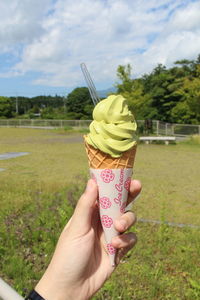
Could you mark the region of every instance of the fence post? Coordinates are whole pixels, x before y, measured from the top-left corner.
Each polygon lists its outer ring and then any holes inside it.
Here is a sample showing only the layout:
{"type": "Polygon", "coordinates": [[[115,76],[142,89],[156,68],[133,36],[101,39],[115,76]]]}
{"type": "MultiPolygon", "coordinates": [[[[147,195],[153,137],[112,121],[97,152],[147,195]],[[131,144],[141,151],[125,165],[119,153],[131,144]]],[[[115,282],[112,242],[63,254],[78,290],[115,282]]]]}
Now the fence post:
{"type": "Polygon", "coordinates": [[[200,136],[200,125],[198,125],[199,133],[200,136]]]}
{"type": "Polygon", "coordinates": [[[165,134],[167,137],[168,133],[168,125],[169,124],[165,123],[165,134]]]}
{"type": "Polygon", "coordinates": [[[156,134],[158,137],[159,133],[159,121],[157,119],[156,124],[156,134]]]}
{"type": "Polygon", "coordinates": [[[172,124],[172,135],[174,135],[174,124],[172,124]]]}

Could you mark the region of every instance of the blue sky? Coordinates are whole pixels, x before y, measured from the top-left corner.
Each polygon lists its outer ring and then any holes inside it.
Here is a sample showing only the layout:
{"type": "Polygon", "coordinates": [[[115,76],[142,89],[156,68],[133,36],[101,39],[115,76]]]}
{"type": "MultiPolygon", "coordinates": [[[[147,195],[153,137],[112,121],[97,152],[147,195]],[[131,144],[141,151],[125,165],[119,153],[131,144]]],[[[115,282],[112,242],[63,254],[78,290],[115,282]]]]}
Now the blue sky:
{"type": "Polygon", "coordinates": [[[186,58],[195,60],[200,52],[200,1],[180,0],[86,0],[0,0],[0,96],[30,96],[55,94],[66,95],[76,87],[85,85],[84,79],[80,69],[80,63],[85,62],[98,90],[109,88],[116,82],[116,70],[118,65],[130,63],[133,69],[132,77],[137,77],[149,72],[160,62],[170,68],[176,60],[186,58]]]}

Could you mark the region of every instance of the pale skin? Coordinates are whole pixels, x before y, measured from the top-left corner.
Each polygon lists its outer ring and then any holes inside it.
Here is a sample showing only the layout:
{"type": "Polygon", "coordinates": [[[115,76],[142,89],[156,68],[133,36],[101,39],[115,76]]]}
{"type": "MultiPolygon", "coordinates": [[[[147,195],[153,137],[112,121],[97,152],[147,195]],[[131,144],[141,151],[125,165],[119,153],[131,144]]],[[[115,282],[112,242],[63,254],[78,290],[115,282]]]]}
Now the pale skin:
{"type": "MultiPolygon", "coordinates": [[[[121,234],[113,238],[112,245],[119,250],[116,259],[116,266],[112,268],[105,245],[105,241],[99,217],[99,213],[97,204],[98,192],[96,183],[90,178],[85,191],[79,200],[73,215],[65,227],[61,234],[56,247],[55,252],[49,265],[46,271],[41,279],[38,283],[35,289],[45,300],[66,300],[70,299],[83,300],[88,300],[102,287],[105,282],[111,275],[122,258],[135,244],[137,239],[135,234],[131,232],[125,233],[136,221],[134,213],[130,211],[123,214],[120,218],[115,221],[114,225],[117,231],[121,234]]],[[[140,182],[132,179],[128,199],[128,203],[134,200],[141,191],[141,186],[140,182]]]]}

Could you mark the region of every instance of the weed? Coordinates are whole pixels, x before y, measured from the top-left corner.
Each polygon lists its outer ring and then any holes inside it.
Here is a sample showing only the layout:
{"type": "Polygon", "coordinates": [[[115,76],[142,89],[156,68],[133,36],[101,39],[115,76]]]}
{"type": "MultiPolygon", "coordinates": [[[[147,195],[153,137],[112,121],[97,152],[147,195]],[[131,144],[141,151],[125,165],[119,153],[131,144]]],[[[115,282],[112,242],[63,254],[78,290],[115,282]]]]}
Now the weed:
{"type": "Polygon", "coordinates": [[[65,126],[64,128],[64,132],[65,131],[73,132],[73,127],[69,126],[65,126]]]}
{"type": "Polygon", "coordinates": [[[200,146],[200,135],[195,135],[191,136],[187,139],[182,141],[181,143],[184,144],[189,145],[193,145],[200,146]]]}

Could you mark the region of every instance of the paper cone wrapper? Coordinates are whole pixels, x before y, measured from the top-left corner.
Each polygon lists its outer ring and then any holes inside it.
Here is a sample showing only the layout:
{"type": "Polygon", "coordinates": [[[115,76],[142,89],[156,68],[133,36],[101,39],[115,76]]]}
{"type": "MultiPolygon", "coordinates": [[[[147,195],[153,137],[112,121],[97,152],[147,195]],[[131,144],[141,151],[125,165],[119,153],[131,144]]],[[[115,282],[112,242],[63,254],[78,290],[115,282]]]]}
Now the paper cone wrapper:
{"type": "Polygon", "coordinates": [[[130,185],[132,173],[132,168],[124,169],[95,169],[91,168],[90,171],[91,178],[95,180],[98,186],[99,194],[99,206],[101,222],[104,231],[107,248],[110,258],[111,263],[114,267],[115,263],[115,259],[116,249],[112,245],[112,238],[119,234],[114,227],[114,220],[121,216],[124,212],[126,207],[128,193],[130,185]]]}
{"type": "Polygon", "coordinates": [[[110,258],[111,263],[114,267],[115,263],[116,249],[111,245],[112,238],[119,234],[114,227],[114,220],[121,216],[124,212],[126,207],[128,193],[130,185],[133,168],[135,157],[137,145],[134,145],[129,151],[123,152],[121,156],[117,158],[114,158],[98,149],[96,149],[87,143],[85,138],[85,146],[88,158],[89,165],[91,178],[95,180],[98,186],[99,194],[99,204],[100,216],[102,225],[104,232],[107,245],[107,248],[110,258]]]}

